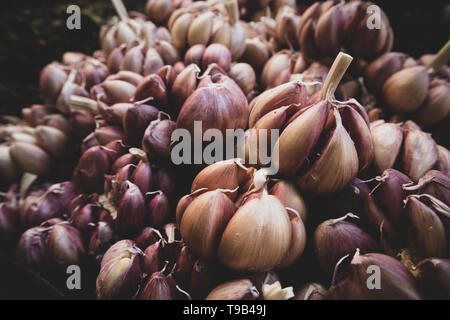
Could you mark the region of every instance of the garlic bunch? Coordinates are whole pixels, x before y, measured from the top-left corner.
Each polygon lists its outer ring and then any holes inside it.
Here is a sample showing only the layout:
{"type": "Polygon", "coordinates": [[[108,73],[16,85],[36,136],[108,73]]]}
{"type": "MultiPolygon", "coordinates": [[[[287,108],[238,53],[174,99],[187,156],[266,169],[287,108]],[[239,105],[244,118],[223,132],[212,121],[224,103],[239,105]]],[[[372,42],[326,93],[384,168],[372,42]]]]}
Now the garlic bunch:
{"type": "MultiPolygon", "coordinates": [[[[52,166],[56,159],[60,159],[64,157],[69,143],[70,136],[67,132],[61,131],[68,128],[55,127],[53,123],[48,123],[48,125],[42,125],[40,124],[33,128],[25,125],[6,125],[0,127],[2,134],[0,142],[0,176],[7,180],[11,181],[18,177],[21,173],[27,172],[41,176],[49,174],[52,166]]],[[[67,120],[59,121],[59,117],[55,125],[62,124],[67,126],[67,120]]],[[[46,116],[48,121],[50,116],[46,116]]]]}
{"type": "MultiPolygon", "coordinates": [[[[374,151],[369,128],[368,117],[363,107],[354,99],[342,102],[321,100],[319,95],[317,100],[308,99],[306,85],[300,81],[292,81],[277,87],[267,90],[253,100],[250,105],[251,110],[249,121],[250,128],[257,129],[249,134],[246,141],[246,160],[258,158],[257,154],[260,143],[257,138],[259,130],[277,129],[282,130],[273,150],[273,161],[282,176],[293,177],[300,189],[308,193],[321,194],[332,193],[340,190],[354,178],[360,170],[366,170],[372,162],[374,151]]],[[[322,99],[329,99],[334,92],[346,68],[351,61],[351,57],[340,54],[337,59],[325,82],[321,91],[322,99]]]]}
{"type": "Polygon", "coordinates": [[[122,45],[112,51],[107,60],[108,67],[111,73],[115,73],[121,70],[131,71],[146,76],[157,72],[162,67],[165,65],[173,65],[181,59],[177,48],[171,43],[171,39],[155,39],[151,45],[145,41],[140,41],[136,40],[131,42],[127,45],[122,45]]]}
{"type": "Polygon", "coordinates": [[[213,128],[220,130],[225,135],[226,129],[246,129],[248,120],[248,105],[246,97],[239,86],[229,77],[220,73],[209,76],[202,79],[197,88],[185,101],[178,116],[177,123],[177,128],[182,128],[187,129],[194,137],[194,121],[202,121],[202,133],[208,129],[213,128]]]}
{"type": "Polygon", "coordinates": [[[173,12],[169,20],[168,25],[170,31],[175,45],[180,49],[199,44],[219,43],[224,45],[230,49],[233,60],[240,58],[244,52],[245,48],[245,34],[243,29],[238,22],[239,18],[238,4],[236,0],[227,0],[225,1],[217,1],[197,2],[185,8],[181,8],[173,12]]]}
{"type": "Polygon", "coordinates": [[[221,262],[232,269],[240,271],[265,271],[290,265],[300,257],[304,249],[306,238],[302,217],[305,213],[305,207],[302,198],[294,187],[286,182],[280,181],[271,188],[267,187],[268,181],[263,172],[256,172],[251,168],[247,169],[242,167],[236,158],[224,161],[218,162],[203,169],[194,180],[190,194],[180,199],[176,212],[181,234],[190,251],[197,256],[207,259],[218,257],[221,262]],[[284,185],[276,187],[278,183],[284,185]],[[245,192],[249,185],[249,191],[245,192]]]}
{"type": "Polygon", "coordinates": [[[369,12],[369,7],[374,4],[369,2],[355,1],[348,3],[344,3],[337,1],[331,0],[323,2],[317,2],[310,6],[302,15],[298,24],[297,31],[297,39],[301,50],[306,59],[312,59],[333,57],[343,48],[355,57],[370,61],[391,50],[393,45],[393,33],[387,17],[383,11],[378,7],[377,13],[376,22],[369,12]]]}
{"type": "Polygon", "coordinates": [[[150,20],[158,24],[161,24],[166,22],[175,10],[181,7],[185,7],[189,6],[192,2],[192,0],[148,0],[146,4],[145,11],[146,15],[150,18],[150,20]]]}
{"type": "Polygon", "coordinates": [[[55,105],[58,110],[66,114],[70,112],[69,100],[71,95],[76,95],[88,97],[90,89],[104,80],[108,74],[108,69],[103,63],[96,59],[83,54],[68,52],[63,57],[63,63],[53,62],[48,65],[41,71],[39,83],[41,93],[47,104],[55,105]]]}
{"type": "Polygon", "coordinates": [[[371,134],[375,152],[373,165],[377,172],[380,173],[389,168],[391,168],[398,164],[402,171],[410,177],[414,181],[418,181],[429,169],[445,167],[449,164],[446,158],[448,151],[445,147],[438,146],[430,134],[423,131],[416,125],[410,121],[405,122],[404,124],[386,123],[382,120],[371,123],[371,134]]]}
{"type": "Polygon", "coordinates": [[[381,56],[368,65],[364,75],[365,81],[370,89],[381,98],[383,104],[390,113],[402,115],[406,116],[416,121],[421,126],[428,127],[445,120],[450,112],[450,85],[449,81],[438,77],[430,70],[430,66],[425,66],[421,65],[407,54],[392,52],[381,56]]]}

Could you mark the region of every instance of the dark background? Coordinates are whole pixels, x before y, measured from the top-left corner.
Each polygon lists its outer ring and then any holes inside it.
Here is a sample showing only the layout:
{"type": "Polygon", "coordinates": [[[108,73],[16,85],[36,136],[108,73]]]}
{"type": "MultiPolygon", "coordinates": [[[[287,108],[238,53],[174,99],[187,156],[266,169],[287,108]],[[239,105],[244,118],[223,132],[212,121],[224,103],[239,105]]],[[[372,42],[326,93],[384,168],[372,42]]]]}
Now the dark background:
{"type": "MultiPolygon", "coordinates": [[[[98,33],[100,26],[106,23],[115,12],[109,0],[27,0],[2,1],[0,15],[0,115],[9,114],[19,115],[22,108],[27,105],[41,102],[38,92],[38,79],[40,70],[48,63],[53,60],[59,60],[65,51],[79,51],[90,54],[99,48],[98,33]],[[81,30],[68,30],[65,25],[68,15],[65,10],[72,4],[79,5],[82,11],[81,30]]],[[[387,14],[394,31],[395,39],[394,51],[406,52],[417,58],[424,53],[435,53],[450,37],[450,1],[423,0],[419,1],[391,0],[389,1],[375,1],[387,14]]],[[[128,10],[142,11],[147,0],[123,0],[128,10]]],[[[298,1],[299,3],[308,4],[315,1],[298,1]]]]}

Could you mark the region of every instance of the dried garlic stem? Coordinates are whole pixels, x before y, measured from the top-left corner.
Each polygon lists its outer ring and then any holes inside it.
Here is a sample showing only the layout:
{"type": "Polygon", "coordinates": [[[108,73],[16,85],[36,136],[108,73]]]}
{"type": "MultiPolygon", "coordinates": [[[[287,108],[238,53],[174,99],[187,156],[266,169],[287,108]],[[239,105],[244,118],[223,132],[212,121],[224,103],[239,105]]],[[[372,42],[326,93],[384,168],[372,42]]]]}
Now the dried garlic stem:
{"type": "Polygon", "coordinates": [[[122,21],[128,20],[129,18],[127,11],[122,1],[123,0],[111,0],[112,3],[117,13],[122,21]]]}
{"type": "Polygon", "coordinates": [[[438,70],[447,63],[450,59],[450,40],[448,40],[446,44],[442,47],[432,60],[428,63],[427,67],[430,68],[434,69],[436,71],[438,70]]]}
{"type": "Polygon", "coordinates": [[[239,19],[239,8],[237,0],[230,0],[226,2],[225,1],[225,6],[227,13],[230,25],[234,25],[239,19]]]}
{"type": "Polygon", "coordinates": [[[337,57],[336,57],[326,78],[323,85],[322,94],[321,98],[324,100],[332,97],[346,71],[353,59],[351,56],[340,51],[337,57]]]}

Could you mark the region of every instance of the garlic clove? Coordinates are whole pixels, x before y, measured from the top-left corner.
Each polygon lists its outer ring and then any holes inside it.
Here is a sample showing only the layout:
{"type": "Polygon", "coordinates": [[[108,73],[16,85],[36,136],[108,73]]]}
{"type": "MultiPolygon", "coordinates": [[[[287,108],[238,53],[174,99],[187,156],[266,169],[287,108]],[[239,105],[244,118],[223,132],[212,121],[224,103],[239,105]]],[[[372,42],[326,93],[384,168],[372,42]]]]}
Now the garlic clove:
{"type": "Polygon", "coordinates": [[[123,136],[123,132],[121,128],[118,126],[101,126],[103,127],[99,127],[94,131],[94,135],[97,141],[102,145],[106,145],[113,141],[118,140],[122,140],[123,136]]]}
{"type": "Polygon", "coordinates": [[[301,195],[295,186],[291,183],[285,180],[281,180],[277,182],[270,188],[269,193],[270,194],[278,198],[281,202],[286,208],[294,209],[299,215],[305,224],[307,217],[307,209],[306,202],[301,195]]]}
{"type": "Polygon", "coordinates": [[[214,20],[216,17],[214,13],[210,11],[205,11],[207,12],[202,13],[194,19],[189,28],[187,38],[189,46],[192,46],[196,44],[202,44],[206,45],[209,41],[212,34],[214,20]]]}
{"type": "Polygon", "coordinates": [[[135,93],[136,87],[128,82],[121,80],[108,80],[103,82],[101,86],[105,92],[107,99],[112,103],[125,102],[129,102],[135,93]]]}
{"type": "Polygon", "coordinates": [[[344,34],[345,14],[340,6],[334,6],[322,14],[321,14],[315,26],[314,41],[318,49],[322,55],[333,56],[339,52],[341,44],[344,34]]]}
{"type": "MultiPolygon", "coordinates": [[[[159,190],[154,192],[153,197],[147,204],[148,214],[148,224],[154,226],[158,226],[162,225],[168,221],[171,217],[171,209],[169,200],[165,194],[159,190]]],[[[148,196],[152,193],[147,193],[148,196]]]]}
{"type": "Polygon", "coordinates": [[[11,181],[18,177],[19,171],[19,169],[14,162],[13,159],[10,154],[10,147],[5,145],[0,145],[0,178],[4,181],[11,181]]]}
{"type": "Polygon", "coordinates": [[[127,181],[122,185],[125,191],[122,196],[118,205],[117,209],[116,228],[119,233],[123,235],[132,234],[141,229],[145,224],[146,213],[145,210],[144,198],[138,187],[132,183],[127,181]]]}
{"type": "Polygon", "coordinates": [[[68,141],[67,137],[63,132],[58,129],[52,127],[40,125],[36,127],[35,134],[38,143],[43,149],[47,151],[56,158],[62,157],[67,146],[68,141]]]}
{"type": "MultiPolygon", "coordinates": [[[[389,256],[383,254],[371,253],[360,255],[358,249],[353,257],[348,257],[340,261],[336,267],[335,273],[329,293],[330,299],[361,300],[373,299],[396,300],[418,300],[422,297],[416,280],[407,268],[399,261],[389,256]],[[377,266],[379,269],[378,275],[381,277],[378,283],[374,281],[369,288],[367,284],[369,275],[367,271],[370,266],[377,266]]],[[[377,272],[376,270],[371,272],[377,272]]]]}
{"type": "Polygon", "coordinates": [[[85,250],[82,236],[76,228],[68,224],[60,223],[62,224],[56,224],[50,227],[45,241],[45,249],[46,261],[51,267],[60,268],[65,268],[70,265],[81,265],[85,256],[85,250]]]}
{"type": "Polygon", "coordinates": [[[367,124],[362,116],[354,109],[350,106],[344,106],[339,109],[344,127],[347,129],[353,141],[354,141],[356,150],[358,155],[359,163],[359,170],[363,171],[369,168],[372,163],[375,153],[370,130],[367,124]]]}
{"type": "Polygon", "coordinates": [[[161,56],[155,48],[149,48],[146,53],[142,68],[142,75],[147,76],[157,72],[160,68],[164,66],[164,62],[162,57],[161,56]]]}
{"type": "Polygon", "coordinates": [[[318,283],[308,283],[310,284],[305,284],[298,289],[295,294],[295,300],[325,300],[327,296],[327,289],[320,284],[318,283]]]}
{"type": "Polygon", "coordinates": [[[191,189],[192,194],[198,190],[203,189],[209,190],[222,189],[230,190],[230,192],[226,192],[226,194],[231,200],[235,200],[237,195],[237,189],[235,192],[235,189],[243,185],[253,177],[254,168],[250,168],[246,169],[236,163],[240,159],[230,159],[217,162],[207,167],[200,171],[193,181],[191,189]]]}
{"type": "Polygon", "coordinates": [[[444,120],[450,111],[450,86],[447,82],[443,84],[434,86],[429,89],[423,105],[418,109],[414,115],[414,119],[420,124],[425,127],[428,127],[441,121],[444,120]]]}
{"type": "Polygon", "coordinates": [[[250,108],[249,127],[252,128],[260,118],[269,112],[276,109],[293,104],[297,104],[300,108],[306,106],[306,89],[304,85],[296,81],[292,81],[265,91],[255,98],[250,104],[250,108]]]}
{"type": "Polygon", "coordinates": [[[183,70],[178,74],[173,83],[171,90],[172,99],[176,103],[177,107],[177,111],[180,109],[184,102],[197,88],[197,78],[200,71],[199,67],[194,64],[190,64],[183,70]]]}
{"type": "Polygon", "coordinates": [[[323,129],[327,115],[327,103],[322,101],[306,109],[302,114],[289,124],[281,134],[275,145],[274,149],[273,162],[278,168],[280,173],[287,176],[295,174],[303,164],[312,151],[318,141],[323,129]],[[300,142],[298,137],[303,137],[300,142]]]}
{"type": "Polygon", "coordinates": [[[142,149],[146,152],[148,159],[156,161],[165,161],[171,158],[171,136],[173,132],[176,128],[176,122],[167,119],[163,120],[158,119],[151,122],[145,131],[142,141],[142,149]]]}
{"type": "Polygon", "coordinates": [[[15,142],[10,145],[9,150],[10,155],[15,164],[21,171],[26,172],[33,173],[39,175],[44,175],[48,173],[50,169],[52,162],[50,155],[39,147],[35,145],[23,142],[15,142]]]}
{"type": "Polygon", "coordinates": [[[206,48],[203,54],[202,63],[203,70],[206,70],[210,64],[215,63],[221,67],[224,71],[228,72],[230,68],[232,60],[231,53],[229,49],[224,45],[220,43],[214,43],[206,47],[206,48]]]}
{"type": "Polygon", "coordinates": [[[152,103],[156,107],[161,109],[162,107],[167,108],[168,98],[167,93],[167,89],[165,85],[163,80],[156,74],[150,74],[143,79],[141,83],[137,87],[133,99],[135,101],[142,101],[150,97],[153,97],[152,103]]]}
{"type": "Polygon", "coordinates": [[[161,270],[163,266],[162,251],[162,241],[160,240],[152,244],[147,247],[144,251],[144,255],[141,260],[142,268],[143,272],[150,275],[161,270]]]}
{"type": "Polygon", "coordinates": [[[121,62],[119,66],[119,70],[124,70],[133,72],[141,74],[142,72],[142,67],[144,63],[144,55],[142,51],[142,47],[143,46],[139,45],[128,50],[121,60],[121,62]]]}
{"type": "Polygon", "coordinates": [[[358,217],[351,214],[346,214],[344,217],[328,220],[320,224],[316,229],[314,233],[314,247],[316,256],[320,266],[323,271],[328,277],[332,276],[335,265],[343,256],[354,253],[358,247],[362,253],[378,252],[378,247],[374,239],[356,224],[352,222],[350,218],[358,217]]]}
{"type": "Polygon", "coordinates": [[[107,299],[130,298],[137,293],[141,279],[140,256],[143,254],[141,250],[135,246],[134,242],[130,240],[122,240],[117,242],[106,251],[101,262],[101,268],[96,281],[96,295],[98,299],[107,299]]]}
{"type": "Polygon", "coordinates": [[[136,105],[136,104],[129,108],[128,108],[123,117],[122,126],[124,134],[124,143],[128,145],[139,145],[146,129],[150,123],[152,121],[157,119],[159,112],[159,110],[152,106],[148,105],[136,105]]]}
{"type": "Polygon", "coordinates": [[[373,193],[381,206],[383,207],[388,216],[395,224],[400,225],[403,221],[405,215],[404,208],[404,204],[403,200],[405,199],[409,192],[402,188],[405,185],[411,183],[411,179],[400,171],[393,169],[388,169],[383,172],[380,178],[378,185],[374,188],[373,193]]]}
{"type": "Polygon", "coordinates": [[[423,259],[433,257],[445,257],[447,248],[447,241],[444,227],[439,217],[426,205],[414,196],[412,196],[407,198],[405,206],[406,214],[406,220],[407,234],[409,249],[413,257],[414,261],[418,262],[423,259]]]}
{"type": "Polygon", "coordinates": [[[96,226],[92,233],[88,246],[88,253],[93,259],[96,265],[100,266],[101,261],[106,250],[110,247],[113,240],[113,230],[110,224],[104,221],[99,221],[96,226]]]}
{"type": "Polygon", "coordinates": [[[437,147],[438,151],[438,160],[436,164],[436,169],[440,171],[448,176],[450,176],[450,151],[446,148],[442,146],[438,145],[437,147]]]}
{"type": "MultiPolygon", "coordinates": [[[[298,216],[296,211],[292,216],[291,221],[292,230],[291,244],[288,252],[280,264],[276,268],[284,268],[289,266],[296,262],[300,258],[304,251],[306,244],[306,230],[303,222],[300,216],[298,216]]],[[[292,208],[289,208],[290,212],[292,212],[292,208]]]]}
{"type": "Polygon", "coordinates": [[[394,164],[400,151],[402,145],[403,139],[403,133],[401,128],[397,125],[389,123],[381,123],[378,125],[372,126],[371,131],[372,139],[374,147],[374,165],[377,171],[381,173],[385,170],[391,168],[394,164]]]}
{"type": "Polygon", "coordinates": [[[382,95],[388,108],[392,111],[399,114],[405,114],[414,112],[421,106],[425,99],[428,91],[429,79],[427,68],[422,66],[417,66],[403,69],[394,74],[385,81],[382,88],[382,95]]]}
{"type": "Polygon", "coordinates": [[[217,190],[204,193],[195,198],[189,205],[184,212],[181,219],[180,226],[181,235],[193,254],[202,258],[211,258],[215,256],[222,233],[235,211],[234,203],[222,192],[217,190]]]}
{"type": "Polygon", "coordinates": [[[358,172],[358,155],[354,143],[346,130],[343,126],[339,112],[335,110],[334,114],[335,120],[335,126],[330,133],[324,133],[328,136],[323,146],[318,152],[318,157],[310,166],[305,173],[300,175],[297,182],[301,190],[318,194],[332,193],[340,190],[346,185],[351,182],[358,172]]]}
{"type": "Polygon", "coordinates": [[[264,88],[271,88],[276,79],[280,72],[286,69],[289,69],[291,65],[291,53],[286,50],[278,52],[274,55],[266,62],[262,71],[261,78],[261,83],[264,88]]]}
{"type": "Polygon", "coordinates": [[[184,60],[184,64],[187,66],[191,64],[196,64],[199,68],[200,66],[201,68],[202,64],[203,55],[206,49],[206,46],[202,44],[197,44],[193,46],[192,46],[186,51],[184,60]]]}
{"type": "Polygon", "coordinates": [[[291,244],[292,231],[289,217],[286,210],[277,198],[263,193],[260,197],[255,197],[245,202],[236,212],[231,219],[226,227],[219,244],[218,253],[220,261],[230,268],[240,271],[266,271],[275,267],[281,263],[286,255],[291,244]]]}
{"type": "Polygon", "coordinates": [[[450,296],[450,259],[431,258],[429,259],[425,259],[418,263],[417,268],[419,274],[418,278],[425,293],[428,299],[448,299],[450,296]]]}
{"type": "Polygon", "coordinates": [[[194,17],[189,13],[185,13],[176,18],[176,19],[173,23],[172,27],[169,28],[173,39],[174,44],[180,49],[182,49],[186,47],[188,38],[187,39],[189,27],[192,23],[194,19],[194,17]]]}
{"type": "Polygon", "coordinates": [[[173,283],[164,274],[160,272],[156,272],[151,275],[147,281],[147,282],[139,296],[139,300],[171,300],[175,299],[176,295],[176,289],[173,283]]]}
{"type": "Polygon", "coordinates": [[[428,170],[432,169],[438,160],[438,152],[436,144],[430,134],[417,130],[407,130],[405,137],[402,159],[403,169],[406,174],[414,181],[418,181],[428,170]]]}
{"type": "Polygon", "coordinates": [[[179,53],[177,49],[171,42],[163,40],[159,41],[157,41],[154,45],[155,48],[160,55],[164,62],[168,65],[173,65],[178,62],[180,61],[180,57],[179,53]]]}

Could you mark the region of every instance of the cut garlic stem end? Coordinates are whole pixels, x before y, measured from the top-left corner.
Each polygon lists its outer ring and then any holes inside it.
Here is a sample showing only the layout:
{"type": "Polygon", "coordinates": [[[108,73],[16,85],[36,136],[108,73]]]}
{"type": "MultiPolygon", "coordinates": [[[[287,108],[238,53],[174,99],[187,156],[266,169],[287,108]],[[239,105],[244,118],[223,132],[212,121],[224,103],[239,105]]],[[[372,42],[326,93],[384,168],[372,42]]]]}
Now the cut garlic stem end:
{"type": "Polygon", "coordinates": [[[347,69],[351,63],[353,59],[353,57],[349,55],[342,52],[339,53],[334,61],[328,74],[324,82],[321,99],[327,100],[333,96],[335,91],[347,69]]]}
{"type": "Polygon", "coordinates": [[[447,64],[447,63],[450,59],[450,40],[448,40],[446,44],[442,47],[432,60],[428,63],[427,67],[432,69],[436,71],[440,69],[443,66],[447,64]]]}
{"type": "Polygon", "coordinates": [[[125,21],[129,19],[129,17],[126,9],[122,1],[123,0],[111,0],[112,3],[118,15],[122,21],[125,21]]]}
{"type": "Polygon", "coordinates": [[[262,289],[263,295],[264,300],[287,300],[293,297],[294,297],[293,288],[294,287],[290,287],[282,288],[280,282],[278,281],[271,284],[269,285],[265,284],[262,289]]]}

